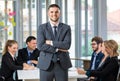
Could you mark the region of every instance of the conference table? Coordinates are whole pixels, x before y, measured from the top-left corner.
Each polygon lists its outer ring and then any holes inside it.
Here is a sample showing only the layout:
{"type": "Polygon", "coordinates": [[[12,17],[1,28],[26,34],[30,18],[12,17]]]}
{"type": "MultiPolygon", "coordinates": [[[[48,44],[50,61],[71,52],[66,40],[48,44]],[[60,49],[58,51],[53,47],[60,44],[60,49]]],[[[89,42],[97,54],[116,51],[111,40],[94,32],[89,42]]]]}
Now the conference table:
{"type": "Polygon", "coordinates": [[[91,58],[91,56],[88,56],[86,57],[80,57],[79,60],[83,61],[83,67],[86,71],[90,66],[91,58]]]}
{"type": "MultiPolygon", "coordinates": [[[[39,69],[37,68],[33,70],[17,70],[18,75],[18,79],[24,81],[39,81],[40,78],[38,77],[40,76],[39,69]]],[[[68,73],[68,81],[77,81],[77,78],[87,78],[87,76],[86,75],[78,74],[76,70],[75,69],[73,70],[69,70],[68,73]]]]}
{"type": "Polygon", "coordinates": [[[78,60],[83,62],[83,67],[86,71],[90,66],[91,56],[89,56],[85,57],[75,58],[71,58],[71,60],[78,60]]]}

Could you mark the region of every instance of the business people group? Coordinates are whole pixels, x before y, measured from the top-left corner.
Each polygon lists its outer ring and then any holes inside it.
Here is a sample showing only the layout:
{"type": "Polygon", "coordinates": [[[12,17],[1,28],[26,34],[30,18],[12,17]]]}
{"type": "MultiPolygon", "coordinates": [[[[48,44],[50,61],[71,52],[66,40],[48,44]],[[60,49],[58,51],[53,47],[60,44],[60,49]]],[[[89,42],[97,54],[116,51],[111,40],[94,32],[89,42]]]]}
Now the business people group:
{"type": "Polygon", "coordinates": [[[117,51],[118,51],[118,45],[116,41],[112,40],[106,40],[108,41],[104,41],[102,45],[102,51],[104,55],[104,57],[99,65],[99,67],[95,70],[88,70],[85,72],[81,69],[78,70],[78,73],[81,74],[85,74],[90,77],[92,76],[92,79],[94,79],[94,77],[97,77],[97,79],[93,81],[116,81],[117,80],[118,68],[119,70],[118,57],[117,56],[119,55],[117,51]]]}
{"type": "MultiPolygon", "coordinates": [[[[56,4],[51,4],[48,8],[48,12],[49,22],[47,22],[43,24],[40,25],[37,31],[37,42],[36,39],[34,36],[29,36],[26,40],[27,47],[19,50],[17,59],[16,61],[15,54],[17,52],[18,46],[17,42],[14,40],[8,40],[3,51],[2,62],[0,72],[0,81],[2,80],[7,81],[15,81],[13,78],[13,72],[14,74],[15,70],[21,69],[34,69],[34,67],[30,65],[32,65],[36,66],[37,64],[40,71],[40,81],[68,81],[68,69],[72,66],[68,50],[70,49],[71,43],[71,30],[70,26],[64,23],[60,22],[61,11],[59,6],[56,4]],[[37,43],[38,47],[36,49],[36,45],[37,43]],[[38,59],[39,56],[39,61],[38,59]]],[[[118,72],[118,68],[119,68],[117,56],[118,56],[117,49],[118,51],[118,44],[113,40],[103,41],[101,37],[96,36],[90,41],[93,43],[91,43],[93,51],[91,61],[90,67],[88,70],[84,70],[79,68],[77,70],[79,74],[86,74],[90,79],[94,79],[96,81],[116,81],[117,74],[118,72]]]]}
{"type": "Polygon", "coordinates": [[[38,48],[40,51],[40,53],[38,65],[40,69],[40,81],[53,81],[53,78],[56,81],[68,81],[68,68],[70,68],[72,66],[71,63],[68,50],[69,50],[69,49],[71,45],[71,30],[70,26],[61,22],[60,22],[59,18],[60,20],[60,15],[61,15],[60,11],[60,7],[56,4],[51,4],[48,8],[48,12],[49,22],[42,24],[39,26],[37,37],[38,48]]]}
{"type": "Polygon", "coordinates": [[[15,81],[13,78],[13,74],[16,70],[29,69],[34,69],[34,67],[32,66],[28,66],[30,65],[25,64],[22,66],[19,65],[15,57],[15,55],[18,49],[18,45],[17,41],[13,40],[7,40],[7,41],[4,48],[2,53],[3,55],[2,54],[2,59],[0,71],[0,81],[15,81]]]}

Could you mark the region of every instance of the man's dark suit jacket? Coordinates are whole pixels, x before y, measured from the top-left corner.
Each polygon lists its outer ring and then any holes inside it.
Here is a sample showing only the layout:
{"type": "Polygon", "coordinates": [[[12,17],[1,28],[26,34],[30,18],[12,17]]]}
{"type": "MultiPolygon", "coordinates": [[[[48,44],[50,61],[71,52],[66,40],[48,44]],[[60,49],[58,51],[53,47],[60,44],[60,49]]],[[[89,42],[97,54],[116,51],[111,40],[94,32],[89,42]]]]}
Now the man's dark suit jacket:
{"type": "Polygon", "coordinates": [[[62,23],[59,23],[57,30],[58,30],[58,37],[56,42],[54,39],[54,35],[52,29],[52,28],[49,22],[41,25],[40,24],[39,30],[38,28],[37,39],[38,48],[41,52],[40,51],[39,65],[38,63],[39,68],[43,70],[47,70],[50,66],[52,59],[52,58],[55,52],[56,54],[57,54],[60,60],[61,67],[64,69],[67,69],[71,67],[72,66],[71,63],[70,59],[69,54],[68,52],[63,52],[59,51],[56,53],[56,48],[61,49],[69,50],[68,49],[70,48],[71,44],[71,31],[70,26],[67,25],[62,23]],[[45,44],[46,39],[47,40],[51,40],[53,41],[53,45],[52,46],[50,45],[45,44]]]}
{"type": "Polygon", "coordinates": [[[101,81],[116,81],[119,67],[118,60],[119,59],[115,56],[116,57],[112,57],[104,62],[104,63],[99,69],[95,70],[93,70],[89,71],[89,75],[92,76],[98,77],[100,80],[101,81]]]}
{"type": "MultiPolygon", "coordinates": [[[[95,69],[97,69],[99,65],[102,60],[102,59],[104,56],[105,55],[101,52],[99,52],[96,57],[95,64],[95,69]]],[[[91,69],[94,58],[94,53],[96,52],[93,52],[91,60],[90,67],[89,69],[91,69]]]]}
{"type": "Polygon", "coordinates": [[[1,76],[5,77],[5,81],[14,81],[13,78],[13,73],[17,70],[21,70],[24,68],[22,66],[18,66],[18,64],[16,60],[13,60],[13,59],[9,52],[8,52],[2,56],[2,60],[0,72],[0,76],[1,76]]]}
{"type": "MultiPolygon", "coordinates": [[[[20,65],[23,65],[23,63],[27,63],[28,60],[34,60],[38,61],[38,59],[40,51],[36,48],[31,55],[29,59],[27,48],[22,48],[24,49],[19,49],[18,52],[17,60],[20,65]]],[[[36,65],[35,64],[35,66],[36,66],[36,65]]]]}

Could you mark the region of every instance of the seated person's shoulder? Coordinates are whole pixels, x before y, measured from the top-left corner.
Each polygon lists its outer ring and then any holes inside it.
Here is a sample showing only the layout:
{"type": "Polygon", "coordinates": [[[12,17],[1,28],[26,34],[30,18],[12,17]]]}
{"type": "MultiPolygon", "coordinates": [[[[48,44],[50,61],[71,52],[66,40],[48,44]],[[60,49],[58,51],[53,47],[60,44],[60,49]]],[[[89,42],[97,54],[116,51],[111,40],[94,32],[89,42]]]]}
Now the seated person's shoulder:
{"type": "Polygon", "coordinates": [[[27,48],[21,48],[23,49],[18,49],[18,52],[23,52],[27,50],[27,48]]]}
{"type": "Polygon", "coordinates": [[[34,51],[39,53],[40,51],[37,47],[34,51]]]}
{"type": "Polygon", "coordinates": [[[102,57],[105,55],[101,52],[100,51],[98,55],[102,57]]]}

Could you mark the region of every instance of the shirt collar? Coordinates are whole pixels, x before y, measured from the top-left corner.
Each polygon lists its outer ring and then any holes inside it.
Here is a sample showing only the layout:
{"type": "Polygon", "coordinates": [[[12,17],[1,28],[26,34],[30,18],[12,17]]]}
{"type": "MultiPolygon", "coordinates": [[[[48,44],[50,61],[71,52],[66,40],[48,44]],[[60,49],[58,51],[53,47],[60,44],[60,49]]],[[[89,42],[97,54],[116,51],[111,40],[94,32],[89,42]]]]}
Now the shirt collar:
{"type": "Polygon", "coordinates": [[[27,49],[28,53],[33,53],[33,49],[32,51],[28,49],[28,46],[27,49]]]}
{"type": "Polygon", "coordinates": [[[95,51],[94,54],[94,56],[97,56],[98,55],[95,51]]]}
{"type": "Polygon", "coordinates": [[[16,57],[14,55],[9,52],[9,53],[12,57],[12,58],[16,57]]]}
{"type": "Polygon", "coordinates": [[[56,23],[56,25],[52,24],[50,20],[50,23],[51,27],[56,26],[58,27],[59,23],[60,22],[56,23]]]}

